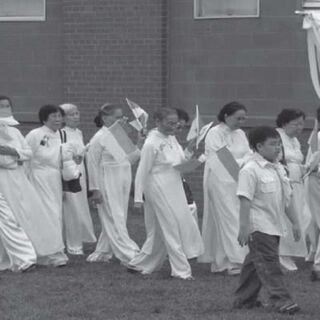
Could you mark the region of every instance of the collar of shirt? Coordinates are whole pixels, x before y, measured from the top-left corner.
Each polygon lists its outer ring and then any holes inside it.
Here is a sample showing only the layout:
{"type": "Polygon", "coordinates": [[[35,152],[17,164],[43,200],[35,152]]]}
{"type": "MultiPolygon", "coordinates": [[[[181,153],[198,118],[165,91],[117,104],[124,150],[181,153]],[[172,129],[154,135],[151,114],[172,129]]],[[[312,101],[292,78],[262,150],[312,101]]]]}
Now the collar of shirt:
{"type": "Polygon", "coordinates": [[[262,168],[268,168],[266,167],[272,168],[274,169],[280,180],[282,186],[283,198],[285,206],[288,206],[289,204],[292,192],[292,187],[291,187],[289,179],[283,167],[279,162],[273,163],[270,162],[261,156],[259,153],[255,152],[253,158],[258,165],[262,168]]]}

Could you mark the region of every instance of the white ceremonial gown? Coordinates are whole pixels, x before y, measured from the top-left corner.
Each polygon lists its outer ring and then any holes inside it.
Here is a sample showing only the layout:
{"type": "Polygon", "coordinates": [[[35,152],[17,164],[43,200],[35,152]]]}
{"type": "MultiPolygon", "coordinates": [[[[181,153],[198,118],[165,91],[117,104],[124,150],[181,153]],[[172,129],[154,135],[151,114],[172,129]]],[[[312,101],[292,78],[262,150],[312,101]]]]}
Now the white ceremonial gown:
{"type": "MultiPolygon", "coordinates": [[[[96,238],[94,232],[87,196],[86,173],[84,163],[83,161],[79,166],[81,174],[80,181],[82,191],[77,193],[65,192],[63,203],[63,218],[65,229],[67,249],[69,253],[81,253],[83,249],[83,242],[95,242],[96,238]]],[[[85,146],[84,146],[82,133],[79,129],[75,129],[67,127],[62,128],[66,133],[66,140],[72,147],[73,154],[78,155],[85,156],[85,146]]]]}
{"type": "Polygon", "coordinates": [[[135,182],[135,202],[143,202],[143,194],[145,198],[144,211],[147,238],[140,252],[134,259],[130,261],[130,265],[145,274],[150,273],[160,268],[168,254],[171,267],[171,275],[175,277],[186,278],[191,277],[191,269],[187,259],[198,257],[203,251],[203,244],[198,226],[188,206],[182,183],[180,172],[176,170],[173,166],[181,163],[186,160],[183,150],[174,136],[165,136],[157,130],[153,130],[149,134],[142,149],[141,158],[137,172],[135,182]]]}
{"type": "Polygon", "coordinates": [[[0,271],[8,269],[12,271],[22,271],[26,269],[36,263],[36,253],[31,242],[24,231],[19,225],[15,218],[13,213],[9,207],[2,194],[0,192],[0,271]]]}
{"type": "Polygon", "coordinates": [[[211,272],[220,272],[237,268],[242,264],[248,251],[247,247],[241,247],[237,240],[239,229],[239,218],[240,202],[236,194],[237,187],[237,183],[228,172],[217,156],[216,151],[226,146],[232,154],[239,166],[242,166],[248,158],[252,154],[244,131],[240,129],[232,131],[225,123],[221,123],[209,130],[205,140],[205,153],[207,157],[204,173],[204,208],[202,230],[202,236],[204,243],[205,252],[197,261],[211,264],[211,272]]]}
{"type": "Polygon", "coordinates": [[[60,234],[54,226],[49,215],[37,193],[30,181],[28,180],[23,163],[31,159],[32,155],[31,149],[18,129],[11,127],[5,127],[7,139],[3,138],[0,132],[0,145],[6,145],[16,149],[20,157],[0,156],[0,191],[6,200],[19,224],[23,229],[31,241],[36,251],[38,257],[51,255],[59,251],[63,250],[63,244],[61,240],[60,234]]]}
{"type": "MultiPolygon", "coordinates": [[[[320,243],[319,239],[320,223],[320,172],[319,167],[317,171],[312,173],[307,180],[307,191],[306,196],[309,207],[312,217],[312,225],[311,227],[315,228],[315,232],[317,235],[315,238],[315,242],[313,250],[315,251],[314,262],[314,268],[318,271],[320,271],[320,243]]],[[[318,133],[318,150],[320,150],[320,133],[318,133]]],[[[310,149],[309,152],[310,154],[310,149]]]]}
{"type": "Polygon", "coordinates": [[[87,158],[89,181],[89,190],[100,190],[103,199],[102,203],[97,206],[102,229],[96,248],[95,252],[90,255],[87,260],[90,262],[99,261],[108,261],[114,255],[122,262],[126,264],[137,254],[139,248],[135,242],[130,238],[127,228],[127,218],[128,206],[131,183],[131,165],[126,154],[110,132],[107,127],[102,127],[96,134],[90,142],[87,158]]]}
{"type": "MultiPolygon", "coordinates": [[[[62,187],[60,167],[61,160],[60,150],[61,144],[61,140],[59,132],[55,132],[45,126],[43,126],[29,132],[26,137],[26,140],[31,148],[33,156],[29,164],[29,178],[41,200],[47,215],[51,222],[50,228],[54,229],[53,233],[57,236],[53,241],[58,241],[60,245],[60,250],[54,254],[37,260],[39,263],[44,264],[63,265],[68,259],[67,257],[63,252],[64,245],[62,235],[62,187]]],[[[49,228],[49,226],[43,226],[43,228],[49,228]]]]}
{"type": "Polygon", "coordinates": [[[292,196],[291,203],[298,217],[303,235],[299,241],[295,243],[293,236],[291,224],[288,218],[284,215],[285,236],[280,238],[279,256],[288,256],[305,257],[307,254],[307,249],[305,240],[305,236],[304,236],[311,221],[310,213],[306,205],[306,199],[304,183],[301,179],[303,174],[302,167],[302,163],[304,158],[302,153],[300,144],[297,138],[291,138],[286,134],[282,128],[277,128],[277,130],[280,134],[284,150],[285,158],[289,172],[289,176],[292,187],[292,196]]]}

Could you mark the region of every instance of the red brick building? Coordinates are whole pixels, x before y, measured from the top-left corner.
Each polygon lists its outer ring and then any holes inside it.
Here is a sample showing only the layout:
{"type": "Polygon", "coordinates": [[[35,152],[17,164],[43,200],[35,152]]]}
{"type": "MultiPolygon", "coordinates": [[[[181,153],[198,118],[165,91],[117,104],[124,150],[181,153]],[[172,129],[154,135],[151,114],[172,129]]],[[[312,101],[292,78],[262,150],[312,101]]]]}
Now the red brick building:
{"type": "MultiPolygon", "coordinates": [[[[46,0],[46,20],[36,22],[6,21],[0,22],[0,37],[1,41],[0,58],[1,69],[0,78],[0,92],[12,97],[17,117],[23,124],[24,132],[37,123],[37,110],[44,103],[72,102],[80,106],[85,137],[89,137],[95,129],[92,120],[99,105],[107,101],[119,102],[128,97],[150,111],[158,107],[167,105],[184,108],[191,113],[196,103],[209,121],[223,104],[231,100],[239,100],[249,108],[249,125],[260,123],[273,123],[275,116],[282,107],[300,107],[311,117],[319,102],[311,84],[308,64],[305,31],[301,29],[302,19],[293,12],[301,7],[301,0],[260,0],[260,14],[259,18],[193,19],[194,0],[46,0]]],[[[201,190],[201,181],[199,171],[194,177],[194,189],[201,190]]]]}

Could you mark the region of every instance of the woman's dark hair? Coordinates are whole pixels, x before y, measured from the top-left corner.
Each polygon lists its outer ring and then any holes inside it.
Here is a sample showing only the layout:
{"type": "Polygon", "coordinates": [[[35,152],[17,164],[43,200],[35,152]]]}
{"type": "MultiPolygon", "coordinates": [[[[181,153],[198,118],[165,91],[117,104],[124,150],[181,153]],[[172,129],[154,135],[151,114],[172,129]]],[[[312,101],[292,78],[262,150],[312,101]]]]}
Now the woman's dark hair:
{"type": "Polygon", "coordinates": [[[48,119],[50,114],[56,113],[59,112],[63,117],[64,115],[64,111],[59,107],[55,105],[48,104],[41,107],[38,113],[38,116],[41,124],[44,124],[48,119]]]}
{"type": "Polygon", "coordinates": [[[219,113],[217,117],[219,122],[225,122],[226,115],[227,116],[228,116],[232,115],[238,111],[241,110],[247,112],[247,110],[245,106],[239,102],[233,101],[223,106],[219,113]]]}
{"type": "Polygon", "coordinates": [[[298,109],[289,108],[287,109],[283,109],[278,115],[276,121],[276,125],[280,128],[281,128],[288,123],[301,117],[305,120],[306,116],[304,112],[302,110],[298,109]]]}
{"type": "Polygon", "coordinates": [[[101,128],[103,127],[103,123],[102,119],[100,115],[96,115],[94,119],[94,124],[95,122],[96,127],[101,128]]]}
{"type": "Polygon", "coordinates": [[[12,109],[12,103],[11,99],[7,96],[3,95],[0,95],[0,101],[5,100],[9,101],[11,107],[12,109]]]}
{"type": "Polygon", "coordinates": [[[99,111],[98,112],[98,113],[94,119],[94,122],[98,128],[100,128],[104,125],[102,117],[105,116],[109,116],[113,114],[116,110],[121,109],[122,109],[122,106],[120,105],[110,103],[106,103],[101,106],[99,111]]]}
{"type": "Polygon", "coordinates": [[[253,150],[257,151],[257,144],[259,143],[263,143],[269,138],[280,138],[278,131],[274,128],[266,126],[260,126],[254,128],[249,131],[248,137],[249,143],[251,147],[253,150]]]}
{"type": "Polygon", "coordinates": [[[156,121],[161,121],[167,117],[169,115],[174,114],[178,116],[177,110],[172,108],[159,108],[159,109],[155,111],[153,115],[153,119],[156,121]]]}
{"type": "Polygon", "coordinates": [[[183,120],[187,123],[188,123],[190,119],[188,113],[184,110],[177,108],[175,108],[176,112],[177,112],[178,118],[179,120],[183,120]]]}

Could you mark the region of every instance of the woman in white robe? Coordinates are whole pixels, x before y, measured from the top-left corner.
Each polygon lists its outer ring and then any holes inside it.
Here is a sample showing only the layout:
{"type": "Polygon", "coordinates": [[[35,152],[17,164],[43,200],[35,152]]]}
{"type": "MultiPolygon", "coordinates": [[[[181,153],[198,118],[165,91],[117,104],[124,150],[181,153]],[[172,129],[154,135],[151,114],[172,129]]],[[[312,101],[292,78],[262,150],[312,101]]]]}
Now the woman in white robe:
{"type": "MultiPolygon", "coordinates": [[[[24,158],[25,154],[24,150],[17,150],[12,144],[8,145],[9,142],[12,142],[12,136],[9,132],[8,126],[14,126],[19,123],[12,117],[11,102],[9,98],[5,96],[0,96],[0,270],[25,271],[32,267],[36,262],[36,252],[29,238],[17,220],[15,215],[9,206],[4,195],[2,194],[3,188],[13,194],[15,197],[13,204],[23,210],[20,201],[23,196],[24,190],[19,190],[19,184],[16,185],[12,184],[11,177],[6,176],[6,172],[18,166],[18,161],[24,158]]],[[[14,132],[19,131],[12,128],[14,132]]]]}
{"type": "MultiPolygon", "coordinates": [[[[289,172],[289,176],[293,190],[291,204],[296,212],[299,219],[300,225],[303,235],[305,235],[311,220],[310,214],[306,207],[305,187],[302,178],[305,172],[305,167],[303,164],[304,157],[301,151],[301,147],[297,137],[302,131],[304,124],[305,115],[302,111],[295,109],[283,109],[277,118],[277,131],[279,132],[282,142],[284,154],[284,161],[289,172]]],[[[291,271],[298,269],[291,257],[305,257],[307,254],[307,249],[305,240],[305,236],[302,236],[298,242],[294,242],[290,221],[284,216],[284,224],[286,227],[286,235],[280,239],[280,245],[279,249],[280,259],[282,266],[291,271]]]]}
{"type": "Polygon", "coordinates": [[[81,175],[80,179],[81,191],[76,193],[66,192],[63,198],[63,218],[67,250],[69,254],[79,255],[83,254],[83,243],[96,242],[87,196],[86,173],[84,164],[84,160],[86,151],[83,140],[82,132],[77,128],[80,123],[80,114],[77,106],[70,104],[64,104],[60,106],[63,110],[65,114],[64,119],[65,126],[63,128],[67,142],[72,145],[74,160],[78,165],[81,175]]]}
{"type": "MultiPolygon", "coordinates": [[[[311,229],[313,228],[315,235],[313,251],[311,251],[309,257],[309,261],[313,262],[313,275],[314,279],[320,279],[320,243],[319,239],[320,225],[320,168],[318,164],[317,169],[311,173],[306,182],[306,196],[310,211],[312,219],[311,224],[311,229]]],[[[319,153],[320,147],[320,131],[317,134],[317,150],[319,153]]],[[[320,108],[318,108],[317,112],[318,122],[320,118],[320,108]]],[[[312,151],[309,149],[308,157],[311,158],[312,151]]]]}
{"type": "Polygon", "coordinates": [[[247,248],[240,246],[237,240],[239,225],[239,216],[240,202],[236,195],[237,183],[218,158],[217,151],[226,146],[240,167],[244,164],[247,158],[252,154],[249,145],[246,135],[240,128],[246,118],[246,108],[238,102],[231,102],[223,107],[220,111],[218,116],[219,124],[209,130],[205,140],[205,153],[207,157],[204,174],[204,209],[202,231],[202,236],[204,243],[205,252],[197,261],[211,264],[211,272],[226,272],[231,275],[239,274],[241,266],[247,253],[247,248]]]}
{"type": "Polygon", "coordinates": [[[89,181],[89,190],[92,192],[91,201],[97,205],[98,212],[102,228],[95,251],[86,260],[90,262],[108,262],[114,254],[123,264],[127,264],[138,252],[139,248],[135,242],[130,238],[127,228],[127,217],[129,197],[131,182],[131,166],[128,155],[124,151],[112,134],[108,128],[117,121],[121,121],[123,115],[121,107],[116,105],[107,104],[102,106],[99,114],[103,123],[103,127],[97,132],[90,142],[87,158],[89,181]]]}
{"type": "Polygon", "coordinates": [[[139,254],[130,261],[128,268],[147,275],[160,268],[168,255],[171,268],[171,276],[183,279],[193,279],[190,265],[188,259],[197,258],[203,251],[203,244],[198,226],[188,206],[180,173],[173,166],[181,163],[187,159],[184,152],[174,136],[178,122],[178,117],[175,109],[161,109],[156,114],[157,129],[150,132],[143,147],[140,161],[135,180],[135,206],[141,209],[144,197],[145,222],[147,238],[139,254]]]}
{"type": "Polygon", "coordinates": [[[29,164],[29,178],[41,200],[45,210],[51,222],[51,226],[54,230],[56,237],[53,241],[58,241],[60,245],[60,250],[53,254],[38,259],[39,264],[43,264],[57,266],[62,266],[66,264],[68,259],[64,252],[64,247],[62,233],[62,191],[61,168],[61,139],[59,131],[62,123],[62,111],[57,106],[51,105],[46,105],[40,108],[39,114],[39,118],[43,126],[33,130],[27,134],[26,139],[33,153],[33,156],[29,164]]]}

